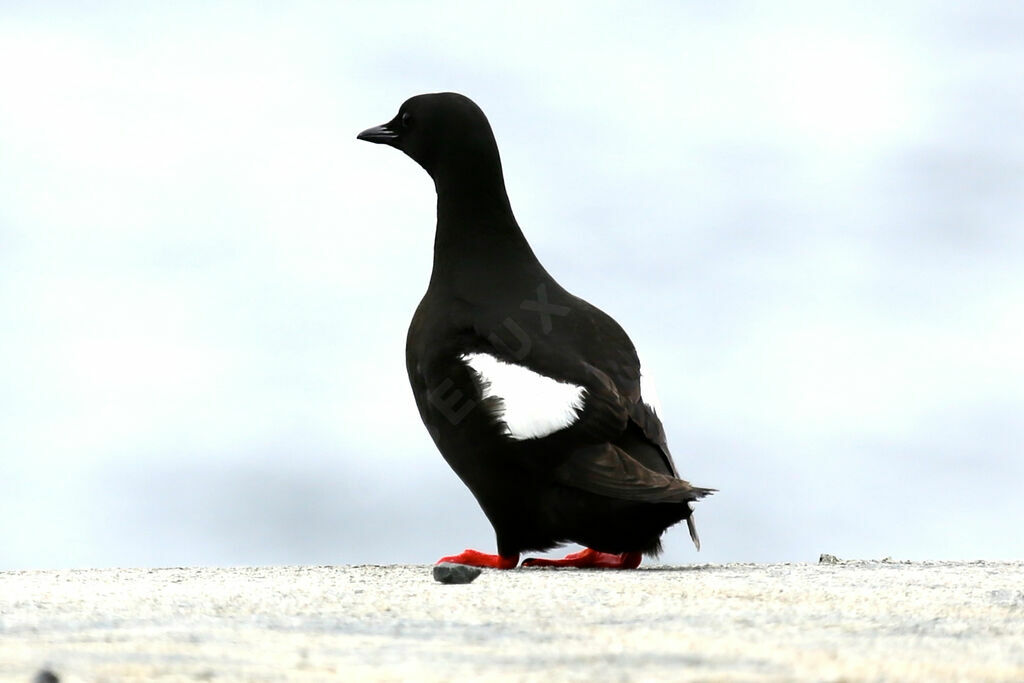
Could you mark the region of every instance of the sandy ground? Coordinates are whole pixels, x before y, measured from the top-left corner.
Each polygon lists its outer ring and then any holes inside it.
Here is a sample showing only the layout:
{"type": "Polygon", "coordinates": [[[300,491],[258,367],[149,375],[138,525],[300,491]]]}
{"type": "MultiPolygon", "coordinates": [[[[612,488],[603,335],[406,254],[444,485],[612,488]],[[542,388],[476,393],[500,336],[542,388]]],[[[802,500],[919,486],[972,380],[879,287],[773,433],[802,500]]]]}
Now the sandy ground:
{"type": "Polygon", "coordinates": [[[683,680],[728,681],[991,680],[1024,681],[1024,562],[926,563],[854,562],[838,564],[726,565],[651,568],[628,572],[539,569],[485,572],[470,586],[434,583],[428,566],[369,566],[0,572],[0,679],[27,682],[46,666],[66,681],[179,680],[240,680],[253,681],[351,679],[372,680],[683,680]]]}

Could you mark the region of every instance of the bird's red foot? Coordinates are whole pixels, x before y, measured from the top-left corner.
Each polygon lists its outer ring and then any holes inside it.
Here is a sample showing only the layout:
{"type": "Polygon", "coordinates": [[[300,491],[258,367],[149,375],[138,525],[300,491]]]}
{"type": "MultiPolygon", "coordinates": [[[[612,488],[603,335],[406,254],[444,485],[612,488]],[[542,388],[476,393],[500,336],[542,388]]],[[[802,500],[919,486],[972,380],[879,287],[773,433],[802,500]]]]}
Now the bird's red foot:
{"type": "Polygon", "coordinates": [[[642,558],[642,553],[634,552],[619,554],[606,553],[587,548],[582,551],[570,554],[561,559],[529,558],[525,559],[522,564],[523,567],[566,567],[589,568],[627,569],[635,569],[640,565],[642,558]]]}
{"type": "Polygon", "coordinates": [[[499,569],[511,569],[517,567],[519,560],[519,555],[506,556],[483,553],[472,549],[468,549],[457,555],[444,557],[438,560],[437,564],[446,563],[455,563],[479,567],[499,569]]]}

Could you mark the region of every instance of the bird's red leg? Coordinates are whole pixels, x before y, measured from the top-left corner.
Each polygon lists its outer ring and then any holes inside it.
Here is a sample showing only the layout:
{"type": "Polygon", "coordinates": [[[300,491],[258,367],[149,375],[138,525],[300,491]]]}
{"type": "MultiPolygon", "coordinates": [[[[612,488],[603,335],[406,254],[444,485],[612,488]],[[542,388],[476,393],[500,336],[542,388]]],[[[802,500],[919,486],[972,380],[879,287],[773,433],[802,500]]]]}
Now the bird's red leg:
{"type": "Polygon", "coordinates": [[[642,552],[632,552],[620,554],[605,553],[588,548],[582,551],[570,554],[561,559],[529,558],[525,559],[522,564],[523,567],[566,567],[589,568],[627,569],[635,569],[640,565],[642,558],[642,552]]]}
{"type": "Polygon", "coordinates": [[[472,549],[468,549],[457,555],[444,557],[438,560],[437,564],[448,562],[487,568],[502,569],[511,569],[517,567],[519,560],[519,555],[504,556],[484,553],[472,549]]]}

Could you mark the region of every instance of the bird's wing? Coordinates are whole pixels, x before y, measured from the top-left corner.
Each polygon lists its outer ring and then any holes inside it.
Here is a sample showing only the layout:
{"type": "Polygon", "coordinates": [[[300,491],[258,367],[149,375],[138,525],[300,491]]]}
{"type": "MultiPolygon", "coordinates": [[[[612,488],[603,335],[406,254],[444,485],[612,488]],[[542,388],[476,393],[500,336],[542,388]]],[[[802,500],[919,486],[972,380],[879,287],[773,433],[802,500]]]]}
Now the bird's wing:
{"type": "Polygon", "coordinates": [[[571,430],[573,436],[586,443],[597,443],[615,439],[625,431],[629,418],[629,404],[619,393],[610,378],[600,370],[577,358],[540,349],[525,359],[509,359],[493,348],[480,348],[460,356],[472,372],[482,400],[502,425],[505,435],[519,441],[550,436],[571,430]]]}
{"type": "Polygon", "coordinates": [[[561,484],[607,497],[623,500],[652,503],[678,503],[698,500],[714,492],[714,489],[694,487],[684,480],[657,472],[645,467],[621,449],[612,445],[599,445],[576,449],[555,471],[555,478],[561,484]]]}
{"type": "Polygon", "coordinates": [[[647,368],[643,366],[631,339],[615,319],[585,300],[566,294],[566,301],[571,312],[565,316],[564,322],[578,333],[572,336],[572,350],[604,373],[626,405],[629,420],[622,432],[612,440],[645,466],[655,471],[678,476],[678,472],[668,447],[665,431],[657,411],[660,407],[647,368]]]}
{"type": "MultiPolygon", "coordinates": [[[[494,368],[491,358],[508,365],[523,368],[537,376],[582,390],[582,406],[565,399],[560,405],[549,406],[533,398],[547,395],[539,381],[529,390],[526,382],[518,392],[508,392],[509,383],[498,377],[489,382],[493,395],[503,397],[505,405],[513,414],[519,405],[527,405],[535,411],[548,411],[556,424],[563,417],[577,418],[578,426],[573,431],[589,442],[614,441],[633,454],[647,467],[675,475],[677,471],[668,448],[662,423],[654,409],[652,397],[642,396],[640,361],[630,338],[615,320],[589,303],[570,294],[552,281],[525,296],[521,303],[513,297],[502,306],[490,308],[466,307],[463,320],[471,339],[463,339],[466,345],[487,357],[479,364],[494,368]]],[[[488,383],[488,378],[481,376],[477,379],[488,383]]]]}
{"type": "Polygon", "coordinates": [[[633,456],[649,467],[660,471],[666,469],[669,474],[679,477],[678,472],[668,447],[666,434],[662,422],[653,408],[645,402],[639,401],[632,404],[629,411],[630,425],[623,436],[617,443],[633,456]]]}

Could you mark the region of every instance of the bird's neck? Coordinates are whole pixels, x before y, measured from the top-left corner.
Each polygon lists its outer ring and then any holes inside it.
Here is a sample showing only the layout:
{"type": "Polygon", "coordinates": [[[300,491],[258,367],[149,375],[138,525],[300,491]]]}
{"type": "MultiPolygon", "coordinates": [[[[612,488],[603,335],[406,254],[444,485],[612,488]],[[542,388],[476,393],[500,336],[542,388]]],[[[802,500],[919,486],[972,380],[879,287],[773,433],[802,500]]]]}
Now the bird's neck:
{"type": "Polygon", "coordinates": [[[444,282],[460,290],[469,290],[490,284],[500,285],[502,281],[523,270],[542,269],[513,215],[499,167],[497,171],[458,174],[459,177],[440,177],[434,180],[437,191],[437,227],[435,237],[432,283],[444,282]]]}

